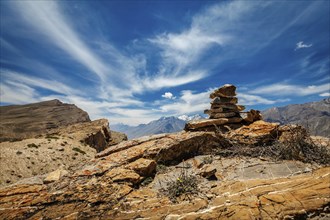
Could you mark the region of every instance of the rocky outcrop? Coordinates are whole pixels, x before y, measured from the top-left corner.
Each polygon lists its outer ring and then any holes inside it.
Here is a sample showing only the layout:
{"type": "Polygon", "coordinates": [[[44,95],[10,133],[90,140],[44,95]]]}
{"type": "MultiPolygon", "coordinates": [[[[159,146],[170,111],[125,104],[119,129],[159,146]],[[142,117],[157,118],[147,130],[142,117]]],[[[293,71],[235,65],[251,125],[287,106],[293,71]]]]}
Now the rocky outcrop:
{"type": "Polygon", "coordinates": [[[0,130],[0,147],[1,151],[0,158],[1,169],[0,186],[12,184],[25,178],[35,177],[39,180],[43,180],[45,176],[61,167],[68,170],[74,170],[79,168],[79,166],[89,160],[98,152],[127,139],[126,135],[118,132],[111,132],[109,128],[109,122],[105,119],[90,121],[88,114],[74,105],[63,103],[57,100],[53,100],[33,104],[14,106],[0,106],[0,130]]]}
{"type": "Polygon", "coordinates": [[[87,144],[98,152],[99,152],[107,148],[111,140],[111,133],[109,127],[109,123],[107,119],[100,119],[94,121],[76,124],[65,127],[60,129],[56,129],[52,130],[52,133],[58,134],[62,136],[66,136],[79,141],[87,144]]]}
{"type": "Polygon", "coordinates": [[[236,143],[248,145],[259,145],[266,144],[270,143],[274,141],[279,137],[283,135],[282,133],[284,133],[285,129],[279,129],[279,124],[275,123],[270,123],[260,120],[249,125],[243,126],[226,134],[226,138],[227,138],[236,143]]]}
{"type": "MultiPolygon", "coordinates": [[[[237,141],[244,137],[256,138],[259,142],[269,143],[261,140],[267,138],[278,126],[265,123],[255,122],[248,128],[241,129],[236,136],[231,133],[233,140],[212,132],[184,132],[173,134],[163,134],[126,141],[105,150],[97,154],[95,159],[89,162],[81,169],[71,173],[48,185],[42,184],[26,184],[14,185],[0,189],[0,219],[144,219],[282,219],[319,216],[327,216],[329,211],[330,197],[329,193],[330,163],[324,166],[296,161],[281,161],[270,158],[246,157],[239,155],[226,157],[221,154],[228,146],[231,141],[237,141]],[[168,195],[169,186],[175,187],[186,183],[185,179],[195,181],[196,188],[191,193],[177,194],[174,201],[168,195]],[[182,178],[191,176],[195,178],[182,178]]],[[[265,146],[249,145],[253,148],[258,148],[260,152],[265,146]]]]}
{"type": "Polygon", "coordinates": [[[0,158],[1,168],[0,185],[8,185],[29,177],[40,175],[47,175],[47,173],[52,172],[62,166],[66,169],[71,170],[75,170],[92,158],[97,153],[107,148],[111,145],[123,141],[127,136],[115,133],[114,139],[112,133],[109,129],[109,122],[105,119],[95,120],[95,121],[80,123],[53,129],[46,134],[41,135],[37,138],[26,139],[21,141],[11,142],[0,142],[1,153],[0,158]]]}
{"type": "Polygon", "coordinates": [[[7,141],[21,140],[28,138],[33,138],[38,135],[47,133],[50,130],[68,125],[90,121],[88,114],[73,104],[69,104],[63,103],[58,100],[51,100],[42,102],[24,105],[0,106],[0,142],[7,141]]]}
{"type": "Polygon", "coordinates": [[[210,94],[210,98],[213,99],[210,104],[212,108],[204,110],[204,113],[209,115],[209,119],[198,120],[186,123],[184,130],[188,131],[210,131],[227,132],[233,129],[237,129],[243,125],[249,124],[262,119],[259,111],[253,109],[247,112],[241,112],[246,108],[241,105],[237,105],[238,101],[236,94],[236,86],[229,84],[225,84],[225,85],[215,90],[210,94]]]}

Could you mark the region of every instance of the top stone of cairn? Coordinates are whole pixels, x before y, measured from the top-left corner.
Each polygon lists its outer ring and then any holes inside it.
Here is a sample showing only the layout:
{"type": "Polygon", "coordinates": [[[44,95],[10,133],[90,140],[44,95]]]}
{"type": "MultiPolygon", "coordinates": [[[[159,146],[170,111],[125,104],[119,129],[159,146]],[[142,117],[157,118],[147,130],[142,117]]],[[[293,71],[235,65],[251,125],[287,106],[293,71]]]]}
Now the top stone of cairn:
{"type": "Polygon", "coordinates": [[[236,96],[236,87],[233,85],[229,84],[225,84],[225,85],[220,88],[219,88],[211,93],[210,96],[211,99],[213,99],[217,97],[232,98],[236,96]]]}

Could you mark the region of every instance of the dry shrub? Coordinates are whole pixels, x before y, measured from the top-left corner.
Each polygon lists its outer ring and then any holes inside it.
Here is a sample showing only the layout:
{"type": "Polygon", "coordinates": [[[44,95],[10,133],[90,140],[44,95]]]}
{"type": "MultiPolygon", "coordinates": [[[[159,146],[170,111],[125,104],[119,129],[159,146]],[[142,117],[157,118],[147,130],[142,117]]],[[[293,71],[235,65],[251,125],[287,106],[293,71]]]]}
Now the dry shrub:
{"type": "Polygon", "coordinates": [[[167,184],[166,183],[166,187],[161,190],[165,195],[169,197],[169,199],[173,202],[177,202],[177,199],[182,196],[183,196],[184,201],[186,199],[190,199],[190,196],[197,194],[199,190],[198,185],[198,180],[196,176],[192,174],[188,174],[188,173],[185,166],[183,165],[181,169],[179,177],[178,178],[169,180],[167,184]]]}
{"type": "Polygon", "coordinates": [[[280,138],[274,142],[274,144],[270,146],[270,150],[276,153],[278,159],[294,160],[298,160],[311,163],[314,162],[319,164],[330,165],[330,149],[325,146],[315,144],[311,138],[308,131],[301,126],[293,125],[287,125],[283,126],[285,130],[282,134],[280,138]]]}
{"type": "MultiPolygon", "coordinates": [[[[316,144],[311,138],[308,131],[301,126],[293,125],[288,125],[284,126],[281,126],[277,135],[270,143],[266,145],[266,144],[257,146],[249,145],[239,143],[232,140],[228,140],[230,144],[225,145],[218,148],[214,153],[221,156],[228,157],[242,156],[253,157],[265,157],[270,158],[274,160],[298,160],[303,162],[314,163],[325,165],[330,165],[330,148],[320,144],[316,144]]],[[[223,136],[219,131],[216,135],[223,136]]]]}

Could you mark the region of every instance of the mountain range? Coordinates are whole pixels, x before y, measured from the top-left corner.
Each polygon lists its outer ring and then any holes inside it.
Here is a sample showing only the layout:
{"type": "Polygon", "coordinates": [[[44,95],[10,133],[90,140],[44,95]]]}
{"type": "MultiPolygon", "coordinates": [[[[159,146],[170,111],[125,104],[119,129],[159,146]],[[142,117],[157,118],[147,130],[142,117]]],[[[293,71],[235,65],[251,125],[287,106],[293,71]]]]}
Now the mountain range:
{"type": "Polygon", "coordinates": [[[321,136],[330,137],[330,98],[315,102],[310,102],[302,104],[294,104],[281,107],[274,107],[266,110],[262,112],[263,118],[265,121],[272,122],[277,122],[281,124],[298,124],[304,126],[313,135],[321,136]]]}
{"type": "Polygon", "coordinates": [[[186,122],[188,121],[200,119],[205,117],[201,115],[197,114],[198,115],[187,116],[189,115],[182,115],[177,117],[173,116],[169,117],[161,117],[160,119],[152,121],[147,124],[141,124],[137,126],[131,126],[123,124],[117,124],[111,125],[111,129],[116,131],[125,133],[129,139],[137,138],[140,137],[153,134],[168,133],[172,133],[177,132],[183,130],[184,127],[186,122]]]}
{"type": "MultiPolygon", "coordinates": [[[[262,111],[263,120],[270,122],[277,122],[281,124],[298,124],[303,126],[308,129],[312,135],[330,137],[330,98],[327,98],[320,101],[301,104],[294,104],[281,107],[275,107],[262,111]]],[[[125,133],[128,137],[130,139],[153,134],[180,132],[184,127],[187,121],[200,119],[205,117],[199,114],[190,116],[184,115],[176,117],[173,116],[169,117],[161,117],[160,119],[152,121],[147,124],[141,124],[137,126],[131,126],[123,124],[117,124],[111,125],[111,129],[117,131],[125,133]]]]}

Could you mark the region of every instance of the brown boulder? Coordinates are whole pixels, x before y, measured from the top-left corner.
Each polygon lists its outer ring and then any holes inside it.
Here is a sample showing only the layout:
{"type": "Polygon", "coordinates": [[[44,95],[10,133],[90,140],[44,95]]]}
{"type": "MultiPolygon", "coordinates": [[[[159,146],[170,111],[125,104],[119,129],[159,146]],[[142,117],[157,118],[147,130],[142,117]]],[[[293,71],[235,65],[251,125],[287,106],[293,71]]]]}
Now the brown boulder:
{"type": "Polygon", "coordinates": [[[217,169],[213,166],[209,164],[207,164],[203,166],[199,174],[204,177],[206,178],[210,178],[211,177],[216,173],[217,169]]]}
{"type": "Polygon", "coordinates": [[[246,126],[243,126],[226,134],[226,137],[232,141],[233,141],[237,142],[241,144],[254,145],[259,145],[268,143],[274,141],[278,136],[278,132],[279,124],[275,123],[270,123],[260,120],[246,126]]]}
{"type": "Polygon", "coordinates": [[[142,176],[149,176],[153,174],[156,169],[156,167],[157,163],[153,160],[141,158],[127,165],[126,168],[134,170],[137,173],[142,176]]]}
{"type": "Polygon", "coordinates": [[[255,121],[262,120],[262,115],[261,117],[260,111],[251,109],[249,112],[240,113],[240,115],[243,119],[245,122],[250,123],[254,122],[255,121]]]}
{"type": "Polygon", "coordinates": [[[139,175],[135,172],[133,170],[121,168],[115,168],[106,173],[105,176],[110,177],[113,182],[129,182],[134,184],[139,182],[141,179],[139,175]]]}

